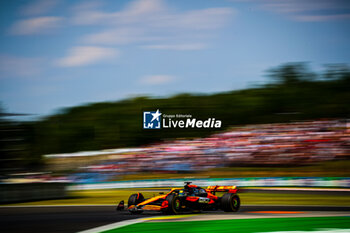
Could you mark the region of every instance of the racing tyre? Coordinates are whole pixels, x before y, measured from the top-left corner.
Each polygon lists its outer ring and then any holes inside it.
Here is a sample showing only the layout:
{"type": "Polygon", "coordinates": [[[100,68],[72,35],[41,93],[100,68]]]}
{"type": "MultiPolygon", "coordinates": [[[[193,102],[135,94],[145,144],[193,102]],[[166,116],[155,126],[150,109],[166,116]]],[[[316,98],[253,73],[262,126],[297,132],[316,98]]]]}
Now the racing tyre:
{"type": "Polygon", "coordinates": [[[168,208],[166,209],[166,213],[169,214],[178,214],[180,210],[181,206],[181,201],[177,195],[173,194],[166,196],[166,201],[168,201],[168,208]]]}
{"type": "Polygon", "coordinates": [[[239,210],[240,206],[240,199],[238,195],[231,193],[227,193],[223,195],[221,199],[221,209],[222,209],[226,212],[236,212],[239,210]]]}
{"type": "MultiPolygon", "coordinates": [[[[144,201],[145,200],[143,195],[140,193],[136,193],[138,194],[133,194],[129,197],[128,202],[128,207],[132,205],[136,205],[144,201]]],[[[139,214],[143,212],[142,210],[129,210],[130,213],[135,214],[139,214]]]]}
{"type": "Polygon", "coordinates": [[[136,194],[132,194],[129,198],[128,201],[128,207],[132,205],[136,205],[144,201],[145,200],[143,195],[140,193],[136,194]]]}

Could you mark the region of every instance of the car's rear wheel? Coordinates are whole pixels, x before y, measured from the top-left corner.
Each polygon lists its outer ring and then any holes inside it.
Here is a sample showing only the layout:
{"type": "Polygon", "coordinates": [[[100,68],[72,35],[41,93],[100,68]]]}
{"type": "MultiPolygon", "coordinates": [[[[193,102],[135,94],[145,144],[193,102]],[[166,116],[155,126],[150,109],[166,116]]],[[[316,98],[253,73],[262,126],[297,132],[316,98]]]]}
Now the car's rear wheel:
{"type": "Polygon", "coordinates": [[[221,209],[222,209],[226,212],[236,212],[239,210],[240,206],[240,199],[238,195],[231,193],[227,193],[223,195],[221,199],[221,209]]]}
{"type": "Polygon", "coordinates": [[[181,202],[180,198],[176,195],[175,194],[171,194],[166,197],[166,201],[168,201],[168,207],[165,212],[168,214],[178,214],[180,212],[181,206],[181,202]]]}

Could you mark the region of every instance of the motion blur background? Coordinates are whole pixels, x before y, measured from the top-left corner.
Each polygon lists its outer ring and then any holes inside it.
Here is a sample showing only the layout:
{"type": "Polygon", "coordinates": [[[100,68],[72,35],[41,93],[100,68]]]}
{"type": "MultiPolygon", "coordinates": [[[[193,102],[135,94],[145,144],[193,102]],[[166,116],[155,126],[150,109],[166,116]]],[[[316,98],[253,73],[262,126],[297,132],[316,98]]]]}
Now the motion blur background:
{"type": "MultiPolygon", "coordinates": [[[[3,0],[0,4],[0,97],[1,101],[0,124],[0,172],[2,185],[19,183],[10,190],[24,192],[27,183],[39,185],[36,189],[43,189],[46,183],[69,184],[72,190],[87,188],[110,188],[170,186],[176,181],[195,180],[204,185],[218,183],[245,186],[312,186],[349,187],[350,104],[350,46],[350,5],[348,1],[336,0],[331,1],[323,0],[250,1],[230,0],[172,1],[168,0],[100,1],[72,1],[60,0],[18,1],[3,0]],[[216,118],[222,121],[222,129],[177,129],[143,130],[141,113],[157,109],[166,114],[189,114],[198,119],[216,118]]],[[[10,195],[5,192],[3,202],[17,202],[25,199],[7,199],[10,195]]],[[[28,200],[35,200],[35,193],[28,200]]],[[[57,197],[47,196],[38,199],[57,197]]]]}

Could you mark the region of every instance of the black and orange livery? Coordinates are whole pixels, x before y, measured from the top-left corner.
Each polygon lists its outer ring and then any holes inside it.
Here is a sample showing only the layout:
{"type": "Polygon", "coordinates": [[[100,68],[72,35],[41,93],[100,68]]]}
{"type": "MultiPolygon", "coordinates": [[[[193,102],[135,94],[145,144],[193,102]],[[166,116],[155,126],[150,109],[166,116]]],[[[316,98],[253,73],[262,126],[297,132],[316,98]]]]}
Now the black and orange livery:
{"type": "Polygon", "coordinates": [[[205,189],[201,188],[196,185],[191,185],[191,182],[185,182],[184,188],[173,188],[169,193],[165,194],[160,193],[161,195],[147,199],[145,199],[141,193],[133,194],[129,197],[128,204],[128,210],[132,213],[141,213],[146,210],[157,211],[169,214],[177,214],[181,212],[189,211],[212,210],[222,210],[228,212],[235,212],[239,210],[240,206],[240,200],[237,194],[238,189],[234,186],[209,186],[205,189]],[[221,196],[217,196],[216,192],[226,192],[221,196]]]}

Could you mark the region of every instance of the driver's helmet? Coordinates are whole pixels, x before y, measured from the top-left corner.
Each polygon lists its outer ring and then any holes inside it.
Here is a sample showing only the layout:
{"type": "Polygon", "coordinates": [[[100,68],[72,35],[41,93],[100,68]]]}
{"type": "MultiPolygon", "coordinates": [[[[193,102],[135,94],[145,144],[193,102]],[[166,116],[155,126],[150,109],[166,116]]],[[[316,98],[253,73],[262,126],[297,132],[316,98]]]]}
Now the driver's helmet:
{"type": "Polygon", "coordinates": [[[200,189],[199,191],[199,195],[202,196],[207,196],[207,192],[203,189],[200,189]]]}
{"type": "Polygon", "coordinates": [[[184,190],[180,190],[179,193],[180,198],[181,196],[185,196],[185,194],[184,190]]]}

